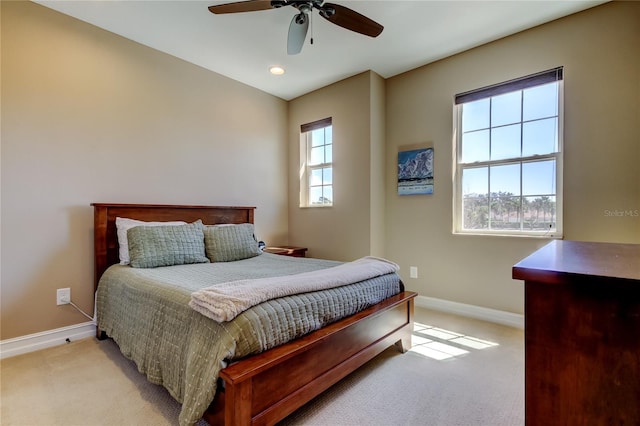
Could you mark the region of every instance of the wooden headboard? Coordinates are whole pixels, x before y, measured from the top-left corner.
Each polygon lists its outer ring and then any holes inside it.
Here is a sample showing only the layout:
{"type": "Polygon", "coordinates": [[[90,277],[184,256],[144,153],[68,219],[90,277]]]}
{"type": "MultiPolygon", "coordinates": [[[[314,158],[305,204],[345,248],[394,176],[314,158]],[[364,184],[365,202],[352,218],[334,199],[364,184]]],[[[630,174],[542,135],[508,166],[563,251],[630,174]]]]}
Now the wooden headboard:
{"type": "Polygon", "coordinates": [[[217,224],[225,224],[254,223],[254,207],[216,206],[169,205],[92,203],[94,210],[94,254],[95,260],[94,291],[96,290],[100,277],[109,266],[119,263],[119,248],[115,223],[116,217],[120,217],[148,221],[182,221],[191,222],[201,219],[204,224],[212,225],[217,224]]]}

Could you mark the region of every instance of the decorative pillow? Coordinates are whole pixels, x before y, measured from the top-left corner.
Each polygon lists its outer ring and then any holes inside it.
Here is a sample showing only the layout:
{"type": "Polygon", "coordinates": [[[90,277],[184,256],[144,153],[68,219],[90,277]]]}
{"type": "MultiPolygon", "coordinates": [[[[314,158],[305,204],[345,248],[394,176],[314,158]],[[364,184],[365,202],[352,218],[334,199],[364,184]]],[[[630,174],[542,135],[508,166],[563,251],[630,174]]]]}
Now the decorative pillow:
{"type": "Polygon", "coordinates": [[[127,236],[127,231],[136,226],[168,226],[183,225],[188,224],[183,221],[161,222],[148,222],[132,219],[116,217],[116,222],[117,236],[119,244],[119,254],[120,264],[124,265],[129,264],[130,259],[129,256],[129,252],[127,236]]]}
{"type": "Polygon", "coordinates": [[[258,243],[255,238],[254,233],[254,225],[249,223],[229,225],[221,225],[205,226],[204,233],[206,255],[211,262],[223,262],[240,260],[254,257],[262,253],[258,248],[258,243]]]}
{"type": "Polygon", "coordinates": [[[130,259],[130,266],[137,268],[151,268],[155,267],[197,263],[208,263],[209,259],[205,256],[203,225],[199,219],[195,223],[173,226],[137,226],[128,230],[128,239],[130,259]]]}

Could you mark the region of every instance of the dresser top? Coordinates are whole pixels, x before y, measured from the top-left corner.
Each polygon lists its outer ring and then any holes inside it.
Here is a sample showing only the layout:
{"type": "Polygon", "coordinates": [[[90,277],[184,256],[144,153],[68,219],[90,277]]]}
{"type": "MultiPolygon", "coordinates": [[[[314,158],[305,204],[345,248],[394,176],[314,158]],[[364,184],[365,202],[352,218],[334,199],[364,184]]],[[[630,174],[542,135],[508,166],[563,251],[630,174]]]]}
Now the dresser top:
{"type": "Polygon", "coordinates": [[[603,278],[635,281],[640,287],[640,244],[628,244],[606,243],[554,240],[518,263],[513,268],[512,277],[516,279],[553,284],[565,283],[578,277],[587,278],[603,278]]]}

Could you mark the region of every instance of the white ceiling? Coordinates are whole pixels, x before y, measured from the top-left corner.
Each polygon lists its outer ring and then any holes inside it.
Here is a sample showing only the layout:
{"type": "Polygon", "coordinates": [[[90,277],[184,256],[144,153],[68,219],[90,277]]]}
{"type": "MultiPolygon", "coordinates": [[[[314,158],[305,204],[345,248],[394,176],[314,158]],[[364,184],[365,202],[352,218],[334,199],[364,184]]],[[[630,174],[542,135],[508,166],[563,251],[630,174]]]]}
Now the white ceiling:
{"type": "Polygon", "coordinates": [[[35,2],[94,25],[288,100],[366,70],[372,70],[386,78],[500,38],[603,3],[608,0],[556,0],[512,1],[460,0],[439,1],[425,0],[330,0],[350,8],[382,24],[386,28],[378,38],[370,38],[333,25],[314,12],[313,23],[314,45],[309,45],[309,37],[300,55],[287,56],[286,43],[289,24],[296,11],[292,6],[256,12],[215,15],[206,10],[208,6],[234,1],[204,0],[48,0],[35,2]],[[287,69],[283,76],[272,76],[267,69],[273,65],[279,65],[287,69]]]}

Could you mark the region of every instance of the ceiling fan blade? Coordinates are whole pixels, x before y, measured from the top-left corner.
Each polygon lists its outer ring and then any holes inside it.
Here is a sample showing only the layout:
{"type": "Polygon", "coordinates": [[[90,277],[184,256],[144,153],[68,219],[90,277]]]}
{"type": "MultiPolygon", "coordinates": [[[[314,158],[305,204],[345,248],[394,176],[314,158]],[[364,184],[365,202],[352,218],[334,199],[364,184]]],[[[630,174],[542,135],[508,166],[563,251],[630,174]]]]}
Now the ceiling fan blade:
{"type": "Polygon", "coordinates": [[[244,1],[236,2],[210,6],[208,7],[209,11],[215,14],[222,14],[242,12],[246,12],[266,10],[272,8],[272,4],[270,0],[246,0],[244,1]]]}
{"type": "Polygon", "coordinates": [[[309,24],[309,18],[307,14],[303,12],[301,12],[294,16],[290,24],[287,43],[287,53],[290,55],[294,55],[300,53],[306,38],[306,36],[309,24]]]}
{"type": "Polygon", "coordinates": [[[372,37],[376,37],[383,31],[384,27],[378,23],[363,15],[351,9],[337,4],[329,3],[324,3],[320,11],[320,15],[329,21],[339,26],[358,33],[372,37]],[[333,8],[334,14],[330,13],[333,8]]]}

